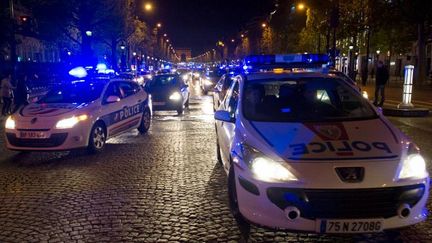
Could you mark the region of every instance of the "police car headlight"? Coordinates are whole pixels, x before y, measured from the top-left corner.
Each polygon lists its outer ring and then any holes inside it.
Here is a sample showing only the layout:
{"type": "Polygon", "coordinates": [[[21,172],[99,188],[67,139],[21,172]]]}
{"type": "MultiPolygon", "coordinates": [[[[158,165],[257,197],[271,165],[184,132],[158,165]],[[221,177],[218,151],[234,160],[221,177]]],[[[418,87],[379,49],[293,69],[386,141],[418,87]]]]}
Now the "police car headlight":
{"type": "Polygon", "coordinates": [[[276,182],[293,181],[297,181],[297,179],[282,163],[276,162],[268,158],[262,157],[257,157],[250,163],[250,167],[252,172],[256,177],[257,179],[268,182],[276,182]]]}
{"type": "Polygon", "coordinates": [[[402,163],[402,167],[399,174],[399,179],[409,179],[407,178],[416,179],[421,179],[427,177],[426,164],[424,159],[420,154],[416,153],[408,155],[402,163]]]}
{"type": "Polygon", "coordinates": [[[174,100],[177,101],[181,99],[182,97],[180,93],[178,92],[174,92],[169,98],[170,100],[174,100]]]}
{"type": "Polygon", "coordinates": [[[88,116],[86,115],[83,115],[79,116],[74,116],[69,118],[63,119],[57,122],[56,127],[58,129],[67,129],[72,128],[81,121],[84,121],[88,119],[88,116]]]}
{"type": "Polygon", "coordinates": [[[16,124],[12,117],[10,116],[9,116],[6,121],[5,124],[5,128],[8,129],[15,129],[16,125],[16,124]]]}
{"type": "Polygon", "coordinates": [[[281,182],[296,181],[299,179],[287,168],[286,164],[279,162],[273,160],[267,157],[257,150],[247,145],[242,144],[242,150],[243,156],[251,171],[256,179],[267,182],[281,182]]]}
{"type": "Polygon", "coordinates": [[[366,91],[362,91],[362,95],[365,99],[369,99],[368,93],[366,91]]]}

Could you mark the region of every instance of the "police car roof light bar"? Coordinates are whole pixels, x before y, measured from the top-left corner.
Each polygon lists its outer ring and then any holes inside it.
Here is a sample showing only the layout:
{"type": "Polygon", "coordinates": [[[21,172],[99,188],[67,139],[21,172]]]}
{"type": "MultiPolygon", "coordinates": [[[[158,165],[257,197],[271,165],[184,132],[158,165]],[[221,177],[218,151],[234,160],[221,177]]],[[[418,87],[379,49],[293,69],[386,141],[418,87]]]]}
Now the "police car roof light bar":
{"type": "Polygon", "coordinates": [[[268,70],[274,68],[296,68],[317,69],[321,70],[326,68],[330,60],[328,56],[324,54],[280,54],[276,55],[255,55],[247,56],[244,60],[244,64],[243,69],[247,72],[259,72],[263,70],[268,70]]]}

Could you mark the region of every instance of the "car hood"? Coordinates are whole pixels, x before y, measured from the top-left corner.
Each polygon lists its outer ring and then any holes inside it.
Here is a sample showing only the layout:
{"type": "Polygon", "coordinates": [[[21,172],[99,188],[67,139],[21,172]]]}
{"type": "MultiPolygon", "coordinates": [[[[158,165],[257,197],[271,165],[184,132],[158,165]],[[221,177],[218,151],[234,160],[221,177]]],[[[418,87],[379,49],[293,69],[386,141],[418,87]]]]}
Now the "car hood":
{"type": "Polygon", "coordinates": [[[398,158],[401,153],[400,139],[391,125],[380,119],[343,122],[280,123],[258,122],[249,122],[255,132],[254,137],[259,137],[260,143],[266,144],[281,158],[291,161],[328,161],[351,160],[369,160],[392,159],[398,158]]]}
{"type": "Polygon", "coordinates": [[[24,107],[20,112],[21,115],[25,117],[53,117],[62,115],[84,107],[88,105],[86,104],[70,104],[62,103],[48,104],[44,103],[40,104],[38,103],[34,103],[24,107]]]}

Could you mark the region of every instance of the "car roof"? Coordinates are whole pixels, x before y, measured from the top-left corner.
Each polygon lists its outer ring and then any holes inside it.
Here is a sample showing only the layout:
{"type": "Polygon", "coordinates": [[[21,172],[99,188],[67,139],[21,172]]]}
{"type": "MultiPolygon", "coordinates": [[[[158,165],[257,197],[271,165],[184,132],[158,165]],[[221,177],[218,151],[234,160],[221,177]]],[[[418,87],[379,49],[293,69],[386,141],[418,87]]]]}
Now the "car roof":
{"type": "Polygon", "coordinates": [[[261,72],[253,73],[245,75],[246,76],[246,80],[250,81],[252,80],[273,79],[294,78],[336,78],[338,77],[333,74],[318,72],[309,72],[306,71],[302,72],[284,72],[280,73],[270,72],[261,72]]]}

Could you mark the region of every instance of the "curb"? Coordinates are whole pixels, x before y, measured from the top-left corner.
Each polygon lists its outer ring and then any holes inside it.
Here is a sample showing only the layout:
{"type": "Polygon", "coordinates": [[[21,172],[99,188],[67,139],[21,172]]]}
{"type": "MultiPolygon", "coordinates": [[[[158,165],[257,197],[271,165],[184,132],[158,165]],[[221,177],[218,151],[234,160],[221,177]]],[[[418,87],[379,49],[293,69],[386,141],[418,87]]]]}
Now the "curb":
{"type": "Polygon", "coordinates": [[[384,107],[383,110],[383,114],[386,116],[405,117],[423,117],[428,116],[430,112],[429,109],[425,108],[416,108],[408,109],[396,108],[384,107]]]}

